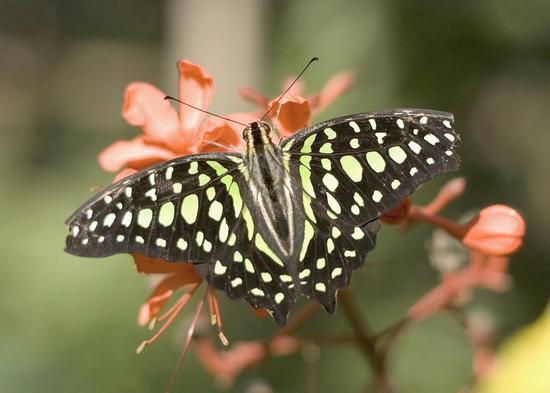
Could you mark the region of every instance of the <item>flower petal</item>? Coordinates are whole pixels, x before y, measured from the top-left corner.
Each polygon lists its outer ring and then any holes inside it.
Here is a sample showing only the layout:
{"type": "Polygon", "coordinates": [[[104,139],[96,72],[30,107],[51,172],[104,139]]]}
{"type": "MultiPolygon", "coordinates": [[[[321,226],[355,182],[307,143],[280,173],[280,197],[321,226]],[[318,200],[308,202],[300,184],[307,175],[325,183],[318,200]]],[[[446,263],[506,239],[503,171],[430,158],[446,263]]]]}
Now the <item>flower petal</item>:
{"type": "Polygon", "coordinates": [[[146,143],[143,137],[140,136],[128,141],[118,141],[112,144],[100,152],[98,159],[99,164],[105,171],[115,172],[126,166],[138,169],[142,169],[146,167],[176,157],[175,153],[163,147],[146,143]]]}
{"type": "MultiPolygon", "coordinates": [[[[201,109],[205,110],[210,106],[215,89],[214,82],[210,74],[200,66],[185,60],[180,60],[177,65],[180,74],[179,81],[179,96],[180,100],[201,109]]],[[[179,116],[181,127],[183,134],[189,143],[194,142],[198,132],[200,124],[205,114],[188,106],[180,104],[179,112],[179,116]]]]}
{"type": "Polygon", "coordinates": [[[124,169],[115,175],[113,182],[114,183],[127,177],[137,172],[138,172],[138,170],[133,168],[126,168],[124,169]]]}
{"type": "MultiPolygon", "coordinates": [[[[242,133],[244,126],[215,117],[211,117],[203,123],[199,132],[202,136],[202,140],[199,148],[199,152],[240,151],[244,150],[244,141],[242,137],[242,133]]],[[[256,116],[248,113],[234,113],[223,117],[226,117],[242,123],[247,124],[258,120],[256,116]]]]}
{"type": "Polygon", "coordinates": [[[194,347],[198,357],[206,371],[216,378],[225,388],[230,387],[238,376],[247,368],[259,363],[266,357],[266,348],[264,344],[258,341],[253,341],[239,342],[234,345],[231,350],[225,351],[217,351],[207,339],[198,337],[195,341],[194,347]]]}
{"type": "Polygon", "coordinates": [[[479,393],[515,393],[519,391],[531,393],[545,393],[550,392],[550,375],[548,371],[550,363],[550,303],[544,313],[537,321],[522,329],[504,344],[500,350],[494,366],[484,378],[480,380],[474,390],[479,393]]]}
{"type": "Polygon", "coordinates": [[[297,338],[289,335],[275,335],[271,340],[268,346],[270,355],[279,357],[286,356],[296,352],[301,348],[301,344],[297,338]]]}
{"type": "Polygon", "coordinates": [[[267,110],[268,99],[256,90],[247,87],[243,87],[238,90],[238,94],[244,99],[257,105],[261,110],[267,110]]]}
{"type": "MultiPolygon", "coordinates": [[[[287,94],[298,95],[303,95],[304,88],[304,84],[301,80],[297,80],[287,94]]],[[[291,85],[296,79],[296,75],[288,78],[284,79],[281,85],[281,92],[285,92],[291,85]]]]}
{"type": "Polygon", "coordinates": [[[355,76],[349,72],[342,72],[333,76],[325,85],[320,92],[309,97],[308,100],[310,102],[312,113],[316,114],[322,111],[336,99],[351,87],[355,81],[355,76]]]}
{"type": "Polygon", "coordinates": [[[167,147],[176,146],[186,143],[184,137],[180,131],[180,122],[179,124],[177,113],[168,101],[164,99],[165,94],[153,85],[142,82],[135,82],[128,85],[125,91],[125,96],[122,114],[126,121],[133,125],[142,127],[143,132],[158,143],[161,143],[167,147]]]}
{"type": "MultiPolygon", "coordinates": [[[[282,137],[288,137],[295,133],[296,131],[308,126],[311,119],[311,111],[309,103],[304,97],[293,95],[285,95],[274,108],[273,107],[270,114],[274,125],[282,137]]],[[[277,101],[277,97],[268,104],[272,105],[277,101]]]]}
{"type": "Polygon", "coordinates": [[[254,308],[250,308],[250,309],[255,316],[259,318],[265,319],[270,317],[271,315],[267,309],[263,308],[256,309],[254,308]]]}
{"type": "Polygon", "coordinates": [[[184,262],[172,263],[162,259],[149,257],[142,254],[132,254],[136,269],[139,273],[146,274],[172,273],[193,274],[199,277],[193,264],[184,262]]]}

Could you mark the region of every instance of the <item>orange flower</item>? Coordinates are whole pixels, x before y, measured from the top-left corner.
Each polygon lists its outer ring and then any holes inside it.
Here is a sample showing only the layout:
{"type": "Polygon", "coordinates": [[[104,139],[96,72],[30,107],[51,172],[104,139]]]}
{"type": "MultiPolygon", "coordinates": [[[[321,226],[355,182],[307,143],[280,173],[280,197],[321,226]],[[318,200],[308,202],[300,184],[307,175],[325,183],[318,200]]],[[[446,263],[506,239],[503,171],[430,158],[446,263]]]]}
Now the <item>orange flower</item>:
{"type": "MultiPolygon", "coordinates": [[[[125,167],[136,170],[183,155],[213,151],[236,150],[242,148],[241,129],[233,124],[222,119],[214,118],[203,121],[205,114],[195,109],[183,105],[179,105],[179,111],[175,110],[169,101],[164,100],[165,94],[153,85],[143,82],[133,82],[126,89],[122,115],[128,123],[142,128],[143,134],[128,141],[118,141],[103,150],[98,157],[100,166],[107,171],[115,172],[125,167]]],[[[204,110],[210,105],[215,89],[214,81],[208,72],[198,65],[182,59],[176,64],[180,74],[179,83],[179,99],[204,110]]],[[[256,120],[256,117],[245,113],[228,114],[229,118],[245,123],[256,120]]]]}
{"type": "MultiPolygon", "coordinates": [[[[270,111],[269,115],[276,129],[279,133],[281,137],[287,137],[293,134],[297,131],[309,125],[312,117],[323,110],[347,90],[354,82],[354,76],[348,72],[342,72],[333,76],[325,85],[319,93],[315,93],[305,97],[303,95],[303,85],[298,81],[282,98],[270,111]]],[[[269,100],[260,93],[250,88],[242,88],[239,93],[242,97],[257,104],[259,107],[258,115],[262,116],[268,108],[275,104],[280,95],[271,100],[269,100]]],[[[281,92],[284,92],[295,78],[290,78],[282,84],[281,92]]]]}
{"type": "Polygon", "coordinates": [[[149,323],[156,318],[176,290],[190,284],[200,284],[203,280],[201,276],[196,273],[193,265],[189,263],[182,263],[174,264],[160,259],[150,258],[139,254],[135,254],[134,259],[137,271],[144,274],[165,274],[166,276],[156,285],[147,302],[141,306],[138,316],[138,321],[139,325],[143,326],[149,323]]]}

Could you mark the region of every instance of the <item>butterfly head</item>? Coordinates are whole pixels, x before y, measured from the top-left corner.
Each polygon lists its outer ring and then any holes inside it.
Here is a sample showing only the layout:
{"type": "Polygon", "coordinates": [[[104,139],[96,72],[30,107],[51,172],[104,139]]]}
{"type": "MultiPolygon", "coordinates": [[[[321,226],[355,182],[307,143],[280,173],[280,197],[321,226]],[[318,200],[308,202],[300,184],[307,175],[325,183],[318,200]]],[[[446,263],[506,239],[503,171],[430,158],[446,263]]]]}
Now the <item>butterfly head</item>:
{"type": "Polygon", "coordinates": [[[271,143],[271,136],[272,132],[271,128],[267,123],[263,122],[253,122],[243,130],[243,138],[247,143],[249,145],[254,145],[267,144],[271,143]]]}

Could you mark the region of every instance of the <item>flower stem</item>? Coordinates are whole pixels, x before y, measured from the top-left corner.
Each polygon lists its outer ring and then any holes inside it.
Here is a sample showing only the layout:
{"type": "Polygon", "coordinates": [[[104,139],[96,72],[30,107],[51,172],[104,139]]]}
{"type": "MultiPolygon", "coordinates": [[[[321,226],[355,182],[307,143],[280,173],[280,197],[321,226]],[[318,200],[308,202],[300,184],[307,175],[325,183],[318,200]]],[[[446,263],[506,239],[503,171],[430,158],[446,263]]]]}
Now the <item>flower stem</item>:
{"type": "Polygon", "coordinates": [[[432,214],[428,212],[421,207],[413,205],[409,211],[409,219],[414,222],[421,222],[438,227],[446,231],[451,235],[458,239],[462,239],[468,229],[463,225],[458,224],[444,217],[440,216],[436,214],[432,214]]]}
{"type": "Polygon", "coordinates": [[[392,393],[393,391],[387,375],[385,356],[377,349],[375,341],[370,337],[365,324],[361,316],[358,308],[352,298],[350,291],[346,289],[339,292],[339,299],[343,309],[343,313],[352,327],[356,336],[358,344],[372,368],[374,375],[374,381],[373,386],[376,392],[381,393],[392,393]]]}

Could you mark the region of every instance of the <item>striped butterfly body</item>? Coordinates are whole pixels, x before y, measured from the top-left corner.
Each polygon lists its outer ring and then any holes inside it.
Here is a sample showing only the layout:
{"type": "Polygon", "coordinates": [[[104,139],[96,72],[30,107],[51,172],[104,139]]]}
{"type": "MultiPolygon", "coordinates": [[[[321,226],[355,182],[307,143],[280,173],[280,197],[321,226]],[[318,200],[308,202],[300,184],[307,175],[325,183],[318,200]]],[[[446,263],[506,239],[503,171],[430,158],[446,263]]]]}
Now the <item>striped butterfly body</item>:
{"type": "Polygon", "coordinates": [[[373,249],[381,215],[396,206],[420,184],[442,173],[459,169],[459,158],[455,151],[460,138],[452,129],[453,117],[450,113],[411,109],[398,110],[350,115],[319,123],[301,131],[277,145],[272,142],[270,127],[264,123],[253,123],[242,132],[247,147],[245,153],[209,153],[181,157],[144,170],[115,183],[89,200],[68,219],[69,233],[66,242],[66,251],[79,256],[101,257],[119,253],[137,253],[174,262],[191,262],[210,285],[225,292],[231,298],[243,298],[255,307],[268,309],[279,324],[285,324],[290,309],[301,294],[320,302],[329,312],[335,311],[337,290],[348,285],[353,270],[363,265],[367,253],[373,249]]]}

